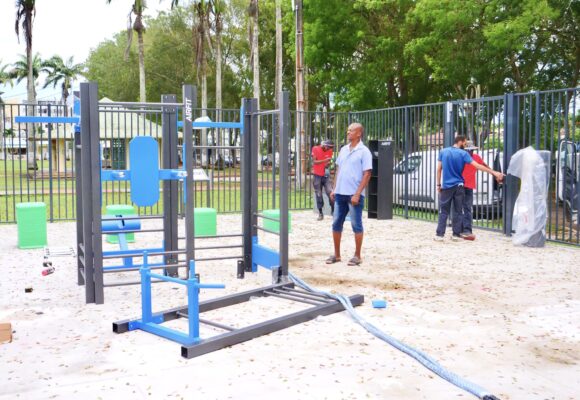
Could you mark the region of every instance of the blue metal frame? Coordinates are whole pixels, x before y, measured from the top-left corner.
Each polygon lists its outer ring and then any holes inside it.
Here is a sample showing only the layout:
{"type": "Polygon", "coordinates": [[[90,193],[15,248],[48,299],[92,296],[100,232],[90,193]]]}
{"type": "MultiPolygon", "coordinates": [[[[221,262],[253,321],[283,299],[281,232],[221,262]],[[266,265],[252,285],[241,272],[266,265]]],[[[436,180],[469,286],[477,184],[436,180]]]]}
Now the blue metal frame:
{"type": "Polygon", "coordinates": [[[15,116],[14,120],[17,123],[69,123],[80,124],[80,117],[59,117],[37,116],[15,116]]]}
{"type": "Polygon", "coordinates": [[[258,243],[258,237],[254,236],[252,239],[252,272],[257,272],[257,267],[260,266],[270,269],[280,266],[280,253],[273,250],[258,243]]]}
{"type": "Polygon", "coordinates": [[[189,262],[189,279],[181,279],[154,273],[150,270],[151,264],[148,264],[148,254],[144,251],[143,258],[143,265],[140,269],[141,279],[141,286],[142,318],[137,320],[130,321],[128,325],[130,330],[142,330],[184,345],[192,345],[201,341],[199,330],[199,289],[203,288],[210,289],[222,289],[226,286],[222,284],[200,284],[195,273],[195,260],[189,262]],[[186,286],[188,299],[188,334],[160,325],[163,321],[163,315],[154,315],[152,310],[151,289],[151,279],[153,278],[186,286]]]}

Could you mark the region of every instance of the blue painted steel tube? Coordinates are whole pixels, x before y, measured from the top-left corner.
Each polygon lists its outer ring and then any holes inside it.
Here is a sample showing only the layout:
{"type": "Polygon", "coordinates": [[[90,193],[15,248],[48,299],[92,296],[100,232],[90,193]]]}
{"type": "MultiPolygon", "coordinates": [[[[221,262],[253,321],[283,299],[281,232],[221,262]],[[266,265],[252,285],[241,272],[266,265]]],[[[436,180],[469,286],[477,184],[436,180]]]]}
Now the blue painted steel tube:
{"type": "Polygon", "coordinates": [[[148,253],[144,251],[143,256],[143,265],[140,270],[141,278],[142,305],[142,322],[144,323],[153,322],[152,313],[151,290],[151,275],[150,270],[148,264],[148,253]]]}
{"type": "Polygon", "coordinates": [[[187,285],[187,280],[180,279],[154,273],[149,272],[149,274],[148,274],[151,278],[155,278],[166,281],[176,283],[176,284],[187,285]]]}
{"type": "Polygon", "coordinates": [[[199,283],[195,275],[195,261],[191,259],[189,263],[190,269],[189,277],[187,281],[188,305],[188,314],[189,336],[190,340],[199,341],[199,283]]]}

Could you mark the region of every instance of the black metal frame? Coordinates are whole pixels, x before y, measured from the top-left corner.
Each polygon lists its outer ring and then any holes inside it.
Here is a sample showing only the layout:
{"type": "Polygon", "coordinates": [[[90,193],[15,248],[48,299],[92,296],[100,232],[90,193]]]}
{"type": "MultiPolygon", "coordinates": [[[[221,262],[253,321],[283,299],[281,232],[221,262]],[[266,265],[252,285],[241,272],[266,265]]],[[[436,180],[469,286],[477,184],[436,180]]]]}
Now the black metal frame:
{"type": "MultiPolygon", "coordinates": [[[[343,304],[334,299],[315,294],[308,293],[294,288],[294,283],[289,282],[268,286],[201,302],[199,306],[199,313],[219,309],[246,302],[255,297],[272,297],[309,304],[308,308],[270,320],[239,328],[229,326],[202,319],[199,321],[205,324],[223,329],[228,332],[205,339],[194,345],[181,347],[181,356],[188,359],[196,357],[237,344],[305,322],[309,321],[317,317],[336,313],[344,310],[343,304]]],[[[187,307],[178,307],[153,314],[155,318],[163,322],[181,318],[187,318],[187,307]]],[[[124,320],[113,323],[113,331],[120,334],[130,330],[131,320],[124,320]]],[[[353,306],[360,306],[364,301],[364,297],[360,295],[354,295],[349,297],[353,306]]]]}

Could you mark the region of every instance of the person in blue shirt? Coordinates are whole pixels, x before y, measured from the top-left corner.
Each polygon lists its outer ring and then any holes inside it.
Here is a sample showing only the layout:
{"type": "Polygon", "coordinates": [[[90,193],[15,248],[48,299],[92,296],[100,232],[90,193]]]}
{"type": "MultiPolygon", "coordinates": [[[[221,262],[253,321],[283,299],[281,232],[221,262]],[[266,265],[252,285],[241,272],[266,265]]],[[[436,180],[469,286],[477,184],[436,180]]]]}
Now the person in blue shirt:
{"type": "Polygon", "coordinates": [[[361,141],[364,131],[363,126],[359,123],[354,123],[348,126],[347,137],[349,143],[341,148],[335,163],[336,167],[335,177],[333,190],[330,195],[331,201],[334,201],[334,212],[332,225],[334,248],[334,254],[326,260],[327,265],[341,261],[340,249],[342,229],[346,217],[350,210],[351,223],[355,238],[355,255],[349,260],[348,265],[358,265],[362,263],[361,252],[363,236],[362,214],[364,206],[364,197],[362,193],[370,180],[372,167],[372,155],[370,151],[361,141]]]}
{"type": "Polygon", "coordinates": [[[503,173],[494,171],[489,168],[474,161],[467,151],[464,150],[466,142],[465,136],[459,135],[455,137],[453,146],[441,150],[438,157],[437,168],[437,190],[439,193],[439,216],[435,240],[443,242],[445,233],[447,220],[453,203],[454,213],[452,219],[452,229],[453,231],[452,240],[458,241],[462,240],[461,236],[462,230],[462,210],[464,194],[464,180],[462,174],[465,165],[468,164],[479,170],[492,174],[500,183],[503,179],[503,173]]]}

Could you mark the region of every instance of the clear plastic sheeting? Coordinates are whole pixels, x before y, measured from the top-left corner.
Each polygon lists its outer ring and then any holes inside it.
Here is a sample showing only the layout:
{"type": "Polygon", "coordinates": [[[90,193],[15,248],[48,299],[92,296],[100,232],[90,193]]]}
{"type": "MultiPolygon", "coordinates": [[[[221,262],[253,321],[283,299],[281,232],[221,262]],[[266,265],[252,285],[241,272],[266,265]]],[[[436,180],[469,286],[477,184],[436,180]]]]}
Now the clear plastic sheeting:
{"type": "Polygon", "coordinates": [[[515,153],[511,159],[507,173],[520,178],[521,182],[520,192],[515,203],[512,226],[515,232],[512,236],[513,243],[517,245],[524,245],[532,247],[543,247],[546,239],[547,203],[549,178],[550,151],[537,151],[530,146],[515,153]]]}

